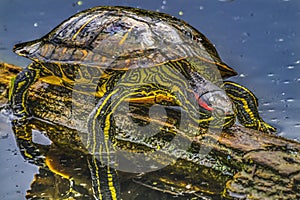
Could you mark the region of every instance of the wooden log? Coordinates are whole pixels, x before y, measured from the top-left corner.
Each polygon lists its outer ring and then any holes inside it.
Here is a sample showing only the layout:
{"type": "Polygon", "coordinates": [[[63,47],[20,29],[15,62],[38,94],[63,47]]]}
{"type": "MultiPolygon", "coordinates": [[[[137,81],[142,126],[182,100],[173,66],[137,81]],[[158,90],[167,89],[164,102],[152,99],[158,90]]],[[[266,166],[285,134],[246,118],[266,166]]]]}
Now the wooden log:
{"type": "MultiPolygon", "coordinates": [[[[286,139],[282,137],[261,132],[236,125],[227,130],[223,130],[221,134],[216,134],[212,131],[207,132],[197,137],[188,137],[191,143],[189,154],[195,156],[203,147],[212,149],[206,158],[197,158],[199,159],[183,157],[178,159],[176,163],[165,168],[131,179],[134,183],[166,193],[179,196],[184,195],[190,198],[205,197],[216,199],[226,198],[249,199],[300,199],[300,145],[298,142],[286,139]]],[[[82,120],[88,113],[93,108],[85,103],[94,101],[83,94],[76,94],[78,98],[74,101],[72,92],[61,87],[38,82],[30,88],[29,100],[31,104],[31,111],[36,118],[56,123],[63,126],[83,131],[87,131],[85,126],[81,124],[82,120]],[[78,106],[74,114],[71,108],[73,105],[78,106]]],[[[2,63],[0,65],[0,99],[2,104],[7,102],[7,89],[10,78],[18,73],[21,69],[15,66],[2,63]]],[[[130,183],[125,186],[132,189],[130,183]]]]}

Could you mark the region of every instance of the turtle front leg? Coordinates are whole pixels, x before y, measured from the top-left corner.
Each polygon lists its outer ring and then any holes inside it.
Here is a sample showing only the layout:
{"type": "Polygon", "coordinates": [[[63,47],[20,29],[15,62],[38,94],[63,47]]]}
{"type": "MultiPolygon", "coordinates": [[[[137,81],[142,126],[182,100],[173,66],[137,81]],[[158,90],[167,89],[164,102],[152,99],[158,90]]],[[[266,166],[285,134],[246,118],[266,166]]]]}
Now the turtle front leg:
{"type": "MultiPolygon", "coordinates": [[[[103,199],[120,199],[120,192],[117,174],[116,167],[122,167],[118,161],[118,153],[116,147],[118,145],[115,137],[116,133],[116,125],[114,115],[121,109],[128,105],[129,102],[140,102],[135,96],[142,94],[141,90],[144,91],[148,91],[142,86],[139,87],[138,85],[134,87],[116,87],[112,90],[105,93],[101,98],[90,116],[88,122],[88,127],[89,133],[86,144],[86,147],[90,154],[93,155],[93,159],[89,163],[91,172],[98,172],[96,173],[92,173],[92,177],[97,176],[97,182],[93,182],[93,189],[96,194],[103,199]],[[96,167],[98,162],[102,163],[102,167],[96,167]]],[[[165,103],[165,99],[161,98],[162,94],[159,89],[155,92],[151,91],[155,96],[147,97],[141,96],[140,100],[146,104],[149,103],[165,103]]]]}
{"type": "Polygon", "coordinates": [[[32,63],[15,77],[11,81],[9,95],[9,105],[12,109],[14,114],[18,117],[23,118],[30,115],[28,108],[28,105],[26,105],[28,90],[31,85],[36,82],[41,75],[42,70],[39,64],[35,63],[32,63]]]}
{"type": "Polygon", "coordinates": [[[236,83],[230,81],[226,81],[222,84],[225,90],[228,95],[232,100],[236,108],[237,113],[237,117],[240,123],[244,126],[253,129],[268,133],[271,132],[275,132],[276,130],[277,129],[267,123],[259,116],[258,107],[258,103],[257,99],[253,93],[248,89],[236,83]]]}

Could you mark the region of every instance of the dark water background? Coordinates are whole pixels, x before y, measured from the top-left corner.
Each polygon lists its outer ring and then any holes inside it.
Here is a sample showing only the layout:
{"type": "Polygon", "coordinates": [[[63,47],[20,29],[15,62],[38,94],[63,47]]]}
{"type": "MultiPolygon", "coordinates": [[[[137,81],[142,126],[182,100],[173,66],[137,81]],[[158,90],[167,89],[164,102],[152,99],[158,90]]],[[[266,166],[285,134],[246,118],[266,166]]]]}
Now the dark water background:
{"type": "MultiPolygon", "coordinates": [[[[14,54],[11,50],[14,44],[39,38],[51,30],[62,21],[77,12],[90,7],[102,5],[123,5],[159,11],[171,14],[186,21],[202,32],[214,43],[222,58],[228,65],[236,69],[240,75],[231,79],[246,86],[254,92],[259,99],[261,115],[267,121],[279,129],[278,134],[288,138],[300,141],[300,15],[300,0],[188,0],[154,0],[150,1],[130,0],[85,0],[81,1],[69,0],[0,0],[0,60],[25,67],[30,61],[14,54]]],[[[0,186],[0,199],[9,200],[23,199],[37,169],[23,160],[19,153],[14,141],[14,138],[7,123],[2,123],[0,129],[0,186]]]]}

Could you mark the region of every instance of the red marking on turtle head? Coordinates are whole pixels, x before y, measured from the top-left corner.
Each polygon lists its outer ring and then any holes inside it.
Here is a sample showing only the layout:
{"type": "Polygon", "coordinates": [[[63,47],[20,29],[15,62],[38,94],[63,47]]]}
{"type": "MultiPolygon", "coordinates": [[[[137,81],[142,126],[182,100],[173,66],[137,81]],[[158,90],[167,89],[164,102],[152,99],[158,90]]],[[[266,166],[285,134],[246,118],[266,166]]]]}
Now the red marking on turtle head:
{"type": "Polygon", "coordinates": [[[202,100],[200,96],[196,93],[194,91],[195,98],[196,98],[199,105],[203,108],[209,111],[213,111],[214,109],[208,105],[205,101],[202,100]]]}

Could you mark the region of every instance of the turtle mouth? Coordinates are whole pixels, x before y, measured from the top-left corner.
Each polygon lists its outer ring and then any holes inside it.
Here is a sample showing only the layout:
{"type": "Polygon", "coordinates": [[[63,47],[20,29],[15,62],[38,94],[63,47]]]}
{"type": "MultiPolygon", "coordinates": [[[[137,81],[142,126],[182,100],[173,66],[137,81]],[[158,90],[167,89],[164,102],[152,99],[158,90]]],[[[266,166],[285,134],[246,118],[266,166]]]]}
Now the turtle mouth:
{"type": "Polygon", "coordinates": [[[200,95],[195,92],[194,91],[194,95],[197,101],[199,106],[207,111],[209,111],[213,113],[215,115],[222,116],[234,115],[234,112],[233,105],[230,99],[223,90],[216,90],[214,91],[210,91],[200,95]]]}

